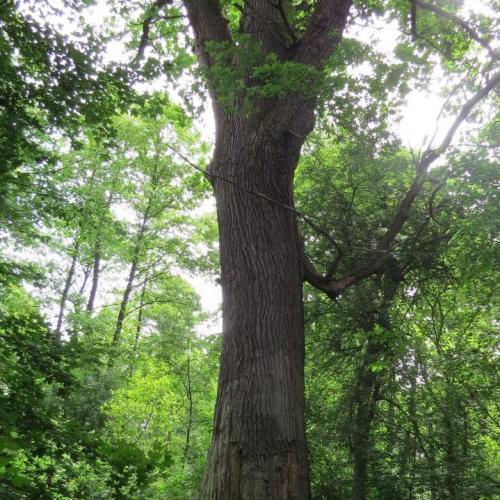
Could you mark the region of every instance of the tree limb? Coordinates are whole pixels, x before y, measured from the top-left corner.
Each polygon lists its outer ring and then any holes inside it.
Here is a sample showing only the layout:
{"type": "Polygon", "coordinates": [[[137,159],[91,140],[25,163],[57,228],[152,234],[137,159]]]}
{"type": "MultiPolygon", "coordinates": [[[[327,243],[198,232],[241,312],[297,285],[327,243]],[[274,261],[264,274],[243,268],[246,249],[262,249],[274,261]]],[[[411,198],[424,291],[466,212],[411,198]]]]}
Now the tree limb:
{"type": "Polygon", "coordinates": [[[278,9],[283,22],[283,24],[293,43],[297,43],[298,39],[289,21],[284,8],[282,0],[276,0],[276,4],[272,0],[268,0],[274,7],[278,9]]]}
{"type": "Polygon", "coordinates": [[[411,11],[410,15],[411,19],[411,30],[412,40],[415,41],[417,37],[417,25],[416,27],[417,19],[416,20],[417,15],[416,2],[415,0],[411,0],[411,11]]]}
{"type": "Polygon", "coordinates": [[[265,53],[275,52],[283,61],[288,55],[289,35],[287,27],[282,25],[284,24],[279,7],[273,0],[245,0],[240,25],[243,32],[251,34],[254,41],[260,44],[265,53]]]}
{"type": "MultiPolygon", "coordinates": [[[[155,21],[155,17],[151,15],[145,18],[142,23],[142,31],[141,38],[139,44],[138,51],[132,63],[136,63],[143,58],[145,49],[149,44],[149,35],[151,26],[155,21]]],[[[172,0],[156,0],[153,5],[153,8],[159,9],[167,5],[172,3],[172,0]]],[[[175,17],[183,17],[181,16],[172,16],[175,17]]]]}
{"type": "Polygon", "coordinates": [[[318,0],[308,26],[302,38],[298,44],[294,61],[298,63],[312,65],[318,69],[322,69],[326,61],[340,41],[346,24],[348,15],[352,4],[352,0],[318,0]]]}
{"type": "Polygon", "coordinates": [[[223,15],[218,0],[183,0],[187,12],[191,27],[194,33],[197,54],[201,64],[207,66],[212,65],[212,60],[205,47],[206,42],[215,41],[221,42],[232,40],[227,21],[223,15]]]}
{"type": "Polygon", "coordinates": [[[411,186],[402,200],[390,225],[374,251],[374,256],[370,262],[338,280],[329,279],[315,271],[311,263],[304,260],[304,279],[318,289],[330,296],[333,291],[338,295],[346,288],[355,284],[372,275],[383,271],[392,243],[403,227],[410,215],[412,205],[419,194],[426,179],[427,172],[432,163],[444,153],[451,143],[458,128],[467,118],[475,106],[500,84],[500,72],[495,75],[465,103],[449,129],[441,144],[436,148],[426,150],[416,165],[417,174],[411,186]]]}
{"type": "Polygon", "coordinates": [[[469,36],[472,39],[478,43],[487,50],[491,58],[494,60],[500,59],[500,54],[491,47],[487,40],[481,37],[474,29],[470,27],[468,23],[464,21],[457,16],[438,7],[421,1],[422,0],[412,0],[412,7],[415,5],[421,8],[432,12],[439,16],[452,22],[463,29],[469,36]]]}
{"type": "Polygon", "coordinates": [[[215,179],[217,179],[232,185],[244,192],[251,195],[264,200],[274,205],[294,213],[297,218],[301,219],[311,227],[318,233],[322,235],[337,249],[338,253],[337,259],[339,260],[343,254],[342,249],[326,229],[322,228],[319,224],[315,223],[310,216],[298,210],[294,207],[280,202],[270,197],[265,194],[248,188],[231,179],[212,172],[209,173],[204,169],[198,166],[174,147],[168,144],[166,146],[179,156],[183,161],[202,174],[211,182],[215,179]]]}

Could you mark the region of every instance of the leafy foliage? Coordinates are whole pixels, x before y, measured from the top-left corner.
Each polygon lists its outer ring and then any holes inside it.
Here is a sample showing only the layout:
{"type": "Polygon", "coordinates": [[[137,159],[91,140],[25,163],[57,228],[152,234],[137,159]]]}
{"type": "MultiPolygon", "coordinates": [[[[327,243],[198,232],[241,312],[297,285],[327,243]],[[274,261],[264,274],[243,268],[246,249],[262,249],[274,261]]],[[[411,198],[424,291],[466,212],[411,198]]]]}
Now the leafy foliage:
{"type": "MultiPolygon", "coordinates": [[[[187,278],[194,272],[212,280],[217,268],[217,225],[211,212],[199,207],[207,200],[210,185],[193,165],[203,169],[209,147],[202,143],[191,118],[204,91],[200,78],[206,78],[223,108],[257,121],[272,99],[318,100],[317,126],[305,144],[295,178],[296,203],[305,246],[316,267],[341,278],[383,252],[385,265],[332,300],[306,284],[304,292],[306,331],[306,415],[313,499],[355,499],[363,475],[363,499],[422,498],[493,499],[497,491],[498,363],[498,312],[493,301],[499,274],[492,264],[498,260],[498,115],[485,108],[468,118],[467,144],[455,146],[426,176],[400,230],[382,252],[379,245],[417,177],[421,152],[405,148],[394,135],[395,119],[410,91],[427,88],[437,67],[448,80],[451,98],[460,86],[468,93],[493,70],[498,58],[486,64],[484,54],[492,51],[495,20],[476,12],[468,16],[469,31],[452,19],[461,2],[439,2],[441,14],[419,7],[412,34],[410,1],[354,1],[351,30],[321,71],[265,52],[241,26],[241,2],[220,1],[236,43],[208,42],[205,48],[215,63],[208,69],[195,70],[190,31],[180,2],[114,2],[104,32],[96,35],[86,21],[69,36],[54,19],[63,16],[69,24],[80,21],[89,2],[62,2],[62,9],[32,1],[0,3],[0,498],[188,499],[196,495],[210,444],[220,338],[207,330],[208,317],[187,278]],[[355,29],[370,31],[380,19],[401,29],[389,54],[355,29]],[[107,63],[105,44],[113,38],[126,41],[130,65],[107,63]],[[179,82],[178,92],[137,92],[138,85],[163,76],[168,85],[179,82]]],[[[277,2],[284,10],[275,28],[289,51],[306,30],[315,1],[277,2]]],[[[452,114],[457,108],[452,98],[443,112],[452,114]]]]}

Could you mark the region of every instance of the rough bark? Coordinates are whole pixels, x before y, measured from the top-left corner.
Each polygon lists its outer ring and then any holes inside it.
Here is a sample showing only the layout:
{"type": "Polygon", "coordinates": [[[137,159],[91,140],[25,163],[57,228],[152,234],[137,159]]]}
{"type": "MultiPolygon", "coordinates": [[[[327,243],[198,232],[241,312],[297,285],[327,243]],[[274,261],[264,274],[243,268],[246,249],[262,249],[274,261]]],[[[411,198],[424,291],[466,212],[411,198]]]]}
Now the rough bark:
{"type": "MultiPolygon", "coordinates": [[[[303,338],[301,286],[302,274],[314,286],[334,298],[346,288],[384,269],[391,244],[407,220],[412,203],[420,192],[429,166],[449,145],[456,130],[475,104],[496,85],[492,81],[466,103],[439,148],[427,151],[418,166],[418,174],[414,184],[403,201],[373,260],[335,281],[332,270],[325,276],[318,274],[308,262],[298,241],[293,208],[292,179],[302,143],[314,124],[315,97],[308,100],[292,95],[285,99],[262,98],[253,100],[253,117],[243,119],[237,110],[245,98],[245,88],[234,97],[236,111],[230,117],[217,100],[218,89],[207,81],[213,99],[216,128],[215,155],[209,172],[215,189],[219,225],[223,300],[223,342],[213,441],[201,489],[201,499],[309,498],[303,420],[303,338]]],[[[240,26],[265,52],[278,54],[278,60],[309,65],[321,70],[341,37],[351,5],[351,0],[317,0],[307,26],[300,38],[285,18],[287,1],[247,0],[243,2],[240,26]]],[[[204,67],[213,67],[214,61],[206,45],[210,42],[233,43],[233,37],[218,0],[184,0],[200,63],[204,67]]]]}
{"type": "MultiPolygon", "coordinates": [[[[304,401],[304,336],[302,310],[302,266],[294,214],[264,199],[260,199],[227,182],[214,180],[220,235],[221,263],[221,281],[223,293],[223,343],[212,447],[210,452],[201,490],[201,499],[308,499],[308,472],[303,415],[304,401]]],[[[235,179],[249,190],[262,193],[283,204],[292,205],[292,179],[301,144],[297,139],[279,144],[266,130],[259,134],[245,120],[232,117],[223,122],[211,171],[228,178],[235,179]]]]}
{"type": "MultiPolygon", "coordinates": [[[[238,109],[233,113],[226,112],[217,100],[217,89],[210,88],[214,103],[216,127],[216,148],[209,171],[214,187],[219,225],[223,324],[223,340],[213,438],[200,493],[200,498],[214,500],[309,499],[309,484],[304,422],[304,334],[302,296],[303,262],[293,207],[292,183],[302,144],[314,125],[315,100],[301,100],[296,95],[283,99],[255,99],[253,112],[250,117],[238,109]]],[[[241,26],[266,53],[275,52],[280,59],[310,65],[320,69],[340,38],[351,4],[350,0],[319,0],[303,38],[294,40],[283,14],[272,2],[252,0],[244,2],[241,26]]],[[[207,41],[232,42],[232,37],[217,0],[184,0],[195,39],[200,64],[210,67],[213,62],[206,48],[207,41]]],[[[237,94],[235,100],[237,109],[245,97],[237,94]]]]}

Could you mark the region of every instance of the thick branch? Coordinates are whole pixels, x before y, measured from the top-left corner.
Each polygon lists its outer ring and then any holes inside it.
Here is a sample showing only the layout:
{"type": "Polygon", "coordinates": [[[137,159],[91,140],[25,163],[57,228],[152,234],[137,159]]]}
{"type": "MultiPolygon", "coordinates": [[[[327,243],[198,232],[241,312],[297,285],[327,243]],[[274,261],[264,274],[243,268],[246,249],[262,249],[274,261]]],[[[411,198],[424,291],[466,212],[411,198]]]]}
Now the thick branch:
{"type": "Polygon", "coordinates": [[[464,21],[455,15],[431,4],[426,3],[419,0],[412,0],[412,4],[424,9],[432,12],[439,16],[452,22],[463,29],[468,34],[470,38],[474,40],[487,50],[493,60],[499,59],[500,55],[489,45],[488,41],[481,37],[474,29],[470,27],[468,23],[464,21]]]}
{"type": "Polygon", "coordinates": [[[282,0],[277,0],[277,2],[272,4],[278,9],[283,22],[284,27],[294,43],[298,41],[296,34],[289,22],[288,18],[284,9],[283,2],[282,0]]]}
{"type": "Polygon", "coordinates": [[[206,50],[205,43],[212,41],[216,41],[220,42],[227,41],[231,41],[231,36],[228,28],[228,24],[222,13],[218,0],[184,0],[183,2],[186,8],[191,27],[195,36],[196,49],[199,60],[202,65],[210,66],[212,62],[210,57],[206,50]]]}
{"type": "Polygon", "coordinates": [[[240,25],[243,32],[251,34],[253,40],[260,44],[265,53],[275,52],[280,59],[284,59],[288,56],[289,34],[283,22],[278,4],[271,0],[246,0],[244,4],[240,25]]]}
{"type": "Polygon", "coordinates": [[[330,295],[334,291],[338,294],[346,288],[355,284],[372,275],[383,271],[392,243],[403,227],[410,215],[412,206],[420,192],[425,181],[427,172],[431,164],[443,154],[449,146],[458,128],[467,118],[475,106],[500,84],[500,71],[490,79],[487,84],[474,94],[463,106],[440,145],[434,149],[427,149],[416,165],[417,174],[412,184],[400,204],[393,219],[386,232],[380,241],[374,253],[374,258],[366,265],[361,267],[339,280],[332,280],[316,272],[310,262],[304,261],[304,278],[312,285],[330,295]]]}
{"type": "Polygon", "coordinates": [[[350,276],[348,276],[340,280],[334,280],[323,275],[317,271],[307,254],[304,247],[302,247],[302,256],[303,264],[304,280],[317,289],[323,291],[326,295],[334,301],[344,289],[351,285],[354,278],[350,276]]]}
{"type": "Polygon", "coordinates": [[[318,0],[316,7],[305,33],[298,45],[296,54],[294,60],[299,63],[312,65],[318,69],[322,69],[326,61],[341,39],[352,3],[352,0],[318,0]]]}

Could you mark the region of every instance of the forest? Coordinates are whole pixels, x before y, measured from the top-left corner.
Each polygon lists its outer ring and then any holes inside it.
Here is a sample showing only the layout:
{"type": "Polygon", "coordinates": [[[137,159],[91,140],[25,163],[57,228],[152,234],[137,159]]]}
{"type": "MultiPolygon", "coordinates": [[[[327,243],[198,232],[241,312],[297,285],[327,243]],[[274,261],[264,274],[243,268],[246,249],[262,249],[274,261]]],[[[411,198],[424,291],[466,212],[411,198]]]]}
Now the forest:
{"type": "Polygon", "coordinates": [[[500,54],[498,0],[0,0],[0,499],[291,500],[487,500],[500,498],[498,342],[499,222],[500,54]]]}

